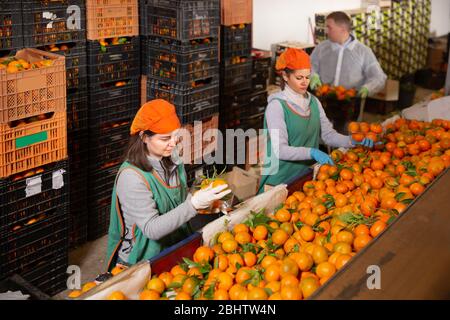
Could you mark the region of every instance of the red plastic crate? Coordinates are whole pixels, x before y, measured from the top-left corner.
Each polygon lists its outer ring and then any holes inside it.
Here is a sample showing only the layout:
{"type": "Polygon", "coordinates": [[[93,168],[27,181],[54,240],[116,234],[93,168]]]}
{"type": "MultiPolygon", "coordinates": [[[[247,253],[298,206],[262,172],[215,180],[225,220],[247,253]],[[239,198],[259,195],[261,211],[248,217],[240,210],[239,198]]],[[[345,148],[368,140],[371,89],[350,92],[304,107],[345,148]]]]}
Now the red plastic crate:
{"type": "Polygon", "coordinates": [[[48,119],[15,126],[13,123],[7,124],[0,124],[0,178],[2,178],[50,163],[65,159],[67,156],[67,116],[65,110],[61,112],[48,113],[48,119]]]}
{"type": "Polygon", "coordinates": [[[137,36],[139,35],[139,13],[138,0],[86,0],[87,24],[87,40],[96,40],[114,37],[137,36]]]}
{"type": "MultiPolygon", "coordinates": [[[[31,69],[8,74],[6,66],[0,69],[0,124],[4,124],[8,122],[42,114],[49,112],[58,112],[66,110],[66,80],[65,57],[60,55],[32,48],[28,48],[19,51],[15,54],[16,59],[22,59],[29,63],[34,63],[49,59],[53,61],[51,66],[42,67],[35,69],[31,69]]],[[[3,58],[0,62],[5,60],[8,58],[3,58]]]]}

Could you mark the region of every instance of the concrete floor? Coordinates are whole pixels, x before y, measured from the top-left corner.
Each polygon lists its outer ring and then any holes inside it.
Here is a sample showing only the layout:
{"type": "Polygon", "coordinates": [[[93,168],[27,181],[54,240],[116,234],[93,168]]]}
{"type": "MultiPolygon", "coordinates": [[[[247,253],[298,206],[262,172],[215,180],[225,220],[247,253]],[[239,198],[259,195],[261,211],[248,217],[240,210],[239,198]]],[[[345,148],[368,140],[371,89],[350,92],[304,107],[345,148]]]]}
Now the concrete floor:
{"type": "MultiPolygon", "coordinates": [[[[94,280],[98,274],[100,274],[106,271],[106,259],[107,235],[94,241],[89,242],[70,252],[69,257],[69,264],[79,266],[81,270],[81,284],[94,280]]],[[[364,117],[364,121],[371,122],[383,121],[391,115],[384,115],[365,112],[364,117]]],[[[425,99],[434,91],[418,87],[414,101],[416,103],[425,99]]],[[[65,299],[70,291],[69,289],[54,296],[55,299],[65,299]]],[[[268,89],[272,92],[278,88],[272,87],[268,89]]]]}

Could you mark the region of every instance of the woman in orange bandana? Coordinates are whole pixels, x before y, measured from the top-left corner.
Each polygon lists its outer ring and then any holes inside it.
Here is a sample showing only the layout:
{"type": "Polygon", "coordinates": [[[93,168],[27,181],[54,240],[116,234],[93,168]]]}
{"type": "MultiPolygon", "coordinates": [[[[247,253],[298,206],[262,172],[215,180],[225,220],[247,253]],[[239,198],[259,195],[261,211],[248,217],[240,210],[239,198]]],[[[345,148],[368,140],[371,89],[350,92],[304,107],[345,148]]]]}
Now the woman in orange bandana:
{"type": "Polygon", "coordinates": [[[264,185],[276,185],[288,182],[291,178],[305,173],[315,160],[321,164],[333,163],[332,159],[325,153],[319,150],[319,141],[320,137],[327,144],[333,147],[350,147],[354,146],[350,137],[337,133],[327,118],[319,100],[313,95],[307,91],[310,82],[311,68],[310,58],[307,53],[302,50],[289,48],[277,59],[276,68],[281,74],[283,79],[282,91],[271,95],[268,99],[268,105],[265,113],[264,128],[268,130],[267,146],[259,192],[264,192],[264,185]]]}
{"type": "Polygon", "coordinates": [[[177,132],[181,126],[173,105],[164,100],[158,99],[145,103],[137,113],[132,123],[130,131],[131,136],[128,148],[125,154],[125,160],[120,168],[115,181],[112,196],[107,258],[109,271],[118,264],[127,266],[132,265],[142,260],[152,258],[162,250],[186,238],[192,231],[189,225],[189,220],[196,216],[198,210],[207,208],[216,200],[220,199],[231,191],[224,185],[214,188],[210,187],[199,191],[193,195],[187,194],[187,187],[186,176],[183,164],[176,164],[172,159],[177,141],[177,132]]]}

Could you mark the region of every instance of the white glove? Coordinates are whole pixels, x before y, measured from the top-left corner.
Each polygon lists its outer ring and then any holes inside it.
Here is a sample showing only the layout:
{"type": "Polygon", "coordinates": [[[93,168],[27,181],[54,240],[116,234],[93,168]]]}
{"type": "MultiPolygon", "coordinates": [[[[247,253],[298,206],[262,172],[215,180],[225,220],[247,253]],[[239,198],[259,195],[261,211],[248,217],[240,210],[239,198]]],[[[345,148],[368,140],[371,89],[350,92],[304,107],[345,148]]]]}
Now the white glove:
{"type": "Polygon", "coordinates": [[[232,191],[230,189],[224,190],[228,187],[227,183],[213,188],[211,183],[207,188],[198,190],[191,198],[191,202],[193,206],[196,210],[209,208],[213,203],[215,201],[221,199],[232,191]]]}

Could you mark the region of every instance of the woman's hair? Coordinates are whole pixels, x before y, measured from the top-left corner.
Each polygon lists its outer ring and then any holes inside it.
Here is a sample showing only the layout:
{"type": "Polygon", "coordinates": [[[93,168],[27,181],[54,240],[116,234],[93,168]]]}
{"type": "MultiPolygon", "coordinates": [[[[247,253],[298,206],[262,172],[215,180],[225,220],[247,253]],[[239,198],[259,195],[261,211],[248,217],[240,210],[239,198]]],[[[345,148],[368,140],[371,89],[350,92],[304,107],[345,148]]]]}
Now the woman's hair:
{"type": "MultiPolygon", "coordinates": [[[[153,168],[147,158],[148,155],[147,146],[139,134],[131,136],[129,141],[128,146],[125,152],[124,160],[144,171],[151,172],[153,168]]],[[[161,161],[164,168],[166,170],[175,164],[172,160],[172,157],[163,157],[161,161]]],[[[143,134],[149,137],[151,137],[156,134],[146,129],[143,134]]]]}
{"type": "MultiPolygon", "coordinates": [[[[291,77],[289,76],[294,73],[294,70],[287,68],[285,68],[285,69],[281,71],[285,73],[287,77],[291,77]]],[[[280,86],[282,90],[284,90],[286,85],[287,85],[287,84],[283,77],[282,77],[280,86]]]]}

